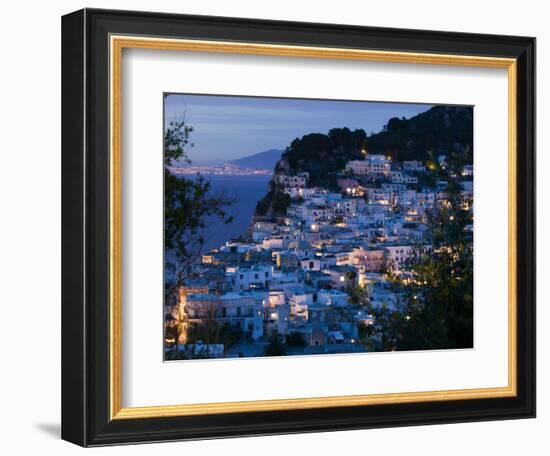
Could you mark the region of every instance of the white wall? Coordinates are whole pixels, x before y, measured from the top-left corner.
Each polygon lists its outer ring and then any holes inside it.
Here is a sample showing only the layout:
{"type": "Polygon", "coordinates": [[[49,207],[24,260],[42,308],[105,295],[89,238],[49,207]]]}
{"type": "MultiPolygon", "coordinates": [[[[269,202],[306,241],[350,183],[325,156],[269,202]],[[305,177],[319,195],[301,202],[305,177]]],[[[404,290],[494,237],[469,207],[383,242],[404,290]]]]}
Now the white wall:
{"type": "MultiPolygon", "coordinates": [[[[120,9],[131,9],[320,22],[536,36],[538,40],[538,81],[550,80],[548,55],[550,36],[544,2],[532,0],[487,2],[464,0],[457,2],[395,0],[387,2],[363,2],[348,0],[333,2],[282,0],[267,2],[236,0],[189,0],[185,2],[130,0],[43,2],[5,2],[0,19],[2,70],[0,77],[0,187],[2,218],[0,226],[0,301],[2,312],[0,323],[1,352],[0,399],[0,448],[18,454],[31,452],[69,454],[79,451],[77,447],[59,440],[60,402],[60,51],[60,15],[85,6],[120,9]],[[31,340],[18,325],[26,321],[36,332],[31,340]]],[[[406,428],[149,445],[98,449],[93,454],[153,454],[164,451],[192,454],[253,454],[278,455],[316,452],[320,455],[345,453],[446,455],[481,454],[545,454],[550,447],[545,435],[550,426],[549,363],[550,336],[542,325],[550,316],[545,304],[550,298],[545,274],[547,264],[539,263],[538,419],[530,420],[406,428]]],[[[550,117],[550,99],[544,86],[539,82],[538,99],[538,150],[539,258],[548,257],[549,243],[541,234],[549,231],[548,206],[543,213],[542,205],[550,196],[548,182],[542,182],[543,170],[549,171],[549,160],[544,154],[542,121],[550,117]]]]}

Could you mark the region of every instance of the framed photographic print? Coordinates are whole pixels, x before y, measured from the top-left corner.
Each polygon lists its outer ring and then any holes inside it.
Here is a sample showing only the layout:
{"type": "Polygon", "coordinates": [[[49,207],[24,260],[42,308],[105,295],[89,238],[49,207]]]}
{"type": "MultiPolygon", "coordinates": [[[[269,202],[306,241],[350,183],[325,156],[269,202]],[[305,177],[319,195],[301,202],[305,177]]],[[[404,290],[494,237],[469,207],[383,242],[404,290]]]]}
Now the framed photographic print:
{"type": "Polygon", "coordinates": [[[62,17],[62,171],[63,183],[62,438],[82,446],[535,417],[535,118],[535,38],[86,9],[62,17]]]}

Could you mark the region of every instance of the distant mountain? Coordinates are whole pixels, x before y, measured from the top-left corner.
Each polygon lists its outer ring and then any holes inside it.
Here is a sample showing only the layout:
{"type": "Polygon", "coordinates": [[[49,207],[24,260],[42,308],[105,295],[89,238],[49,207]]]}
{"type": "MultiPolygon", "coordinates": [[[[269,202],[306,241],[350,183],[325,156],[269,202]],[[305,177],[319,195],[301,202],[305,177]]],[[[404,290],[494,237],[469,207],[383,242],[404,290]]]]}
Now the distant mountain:
{"type": "Polygon", "coordinates": [[[281,157],[283,150],[275,149],[271,149],[266,151],[255,154],[231,161],[229,163],[243,168],[258,169],[273,169],[275,165],[281,157]]]}

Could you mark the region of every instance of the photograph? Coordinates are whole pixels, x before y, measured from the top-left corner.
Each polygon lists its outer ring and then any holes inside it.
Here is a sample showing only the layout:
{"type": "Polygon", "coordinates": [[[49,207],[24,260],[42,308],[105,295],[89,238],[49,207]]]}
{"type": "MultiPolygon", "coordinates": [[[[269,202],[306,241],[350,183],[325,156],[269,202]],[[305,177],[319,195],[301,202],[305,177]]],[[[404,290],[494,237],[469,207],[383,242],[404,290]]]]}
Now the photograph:
{"type": "Polygon", "coordinates": [[[474,229],[474,106],[369,101],[266,97],[208,94],[163,93],[164,225],[164,271],[163,348],[165,361],[232,358],[355,354],[379,352],[463,349],[474,349],[473,237],[474,229]]]}

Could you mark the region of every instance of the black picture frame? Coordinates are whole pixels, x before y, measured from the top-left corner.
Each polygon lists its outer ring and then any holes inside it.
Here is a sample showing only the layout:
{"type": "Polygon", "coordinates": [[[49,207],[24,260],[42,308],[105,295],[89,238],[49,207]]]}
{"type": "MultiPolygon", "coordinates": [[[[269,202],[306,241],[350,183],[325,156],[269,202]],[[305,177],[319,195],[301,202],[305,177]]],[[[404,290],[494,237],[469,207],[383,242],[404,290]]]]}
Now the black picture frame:
{"type": "Polygon", "coordinates": [[[473,34],[230,18],[89,9],[85,9],[63,16],[62,24],[62,439],[84,446],[289,433],[328,431],[535,417],[535,38],[473,34]],[[110,420],[109,276],[109,37],[113,34],[198,39],[393,51],[517,58],[517,220],[517,294],[517,395],[513,397],[275,411],[118,420],[110,420]]]}

